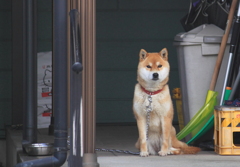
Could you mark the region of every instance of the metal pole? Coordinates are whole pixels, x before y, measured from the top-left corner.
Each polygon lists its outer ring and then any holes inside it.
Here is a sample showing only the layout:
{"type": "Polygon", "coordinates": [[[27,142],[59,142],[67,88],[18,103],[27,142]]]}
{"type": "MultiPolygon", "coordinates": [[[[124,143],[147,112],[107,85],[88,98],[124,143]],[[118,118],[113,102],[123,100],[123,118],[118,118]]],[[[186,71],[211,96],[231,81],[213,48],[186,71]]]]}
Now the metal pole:
{"type": "Polygon", "coordinates": [[[84,126],[83,128],[84,132],[84,136],[83,140],[84,144],[83,167],[98,167],[97,158],[95,151],[95,143],[96,135],[95,137],[96,125],[95,115],[96,109],[96,87],[95,83],[96,77],[96,58],[95,60],[96,52],[96,4],[95,0],[80,0],[80,5],[81,27],[81,35],[82,33],[81,39],[83,59],[83,64],[84,68],[83,73],[83,120],[84,126]]]}
{"type": "Polygon", "coordinates": [[[85,6],[85,20],[84,25],[85,35],[83,41],[84,46],[85,44],[85,54],[83,54],[85,59],[84,60],[86,69],[84,78],[85,80],[84,90],[85,110],[85,142],[85,153],[94,153],[95,151],[95,112],[96,108],[95,100],[96,102],[95,87],[95,55],[95,23],[95,1],[93,0],[86,0],[80,5],[85,6]]]}
{"type": "Polygon", "coordinates": [[[26,161],[18,164],[14,167],[59,167],[63,165],[66,160],[67,156],[67,108],[67,49],[67,0],[54,0],[54,22],[53,27],[54,31],[53,44],[53,109],[55,114],[54,131],[54,154],[55,155],[30,161],[26,161]]]}
{"type": "Polygon", "coordinates": [[[240,2],[239,2],[237,14],[237,18],[234,24],[233,29],[231,40],[230,50],[229,52],[229,56],[226,72],[224,81],[223,85],[221,98],[220,101],[220,105],[223,105],[225,92],[226,87],[229,77],[229,73],[232,62],[232,58],[236,48],[238,39],[240,32],[240,2]]]}
{"type": "Polygon", "coordinates": [[[62,164],[65,162],[67,154],[67,136],[68,138],[67,129],[67,112],[68,106],[67,100],[68,96],[67,83],[67,15],[68,17],[67,10],[67,0],[53,0],[53,12],[54,10],[53,17],[53,99],[54,121],[54,146],[55,150],[54,156],[58,158],[62,162],[58,164],[62,164]]]}
{"type": "Polygon", "coordinates": [[[81,119],[83,132],[83,137],[81,142],[83,143],[83,167],[98,167],[97,158],[95,151],[95,129],[96,123],[95,118],[96,106],[95,79],[96,77],[95,70],[96,40],[96,12],[95,14],[96,8],[96,4],[95,0],[71,0],[71,9],[78,9],[80,16],[81,45],[82,51],[82,63],[84,67],[82,74],[82,112],[81,119]]]}
{"type": "Polygon", "coordinates": [[[25,105],[25,109],[23,117],[23,138],[22,145],[26,144],[35,143],[37,142],[37,51],[36,47],[37,43],[36,21],[36,1],[30,0],[25,0],[24,2],[25,18],[25,28],[24,26],[25,41],[23,41],[25,44],[25,56],[24,58],[26,63],[25,72],[26,72],[25,77],[25,81],[24,88],[26,91],[25,105]]]}
{"type": "Polygon", "coordinates": [[[82,73],[81,73],[83,68],[81,62],[82,62],[81,47],[80,43],[79,26],[79,15],[78,10],[74,9],[70,11],[71,35],[71,70],[70,75],[71,73],[70,83],[71,87],[70,88],[70,112],[70,155],[68,161],[70,167],[74,167],[77,166],[81,167],[82,165],[83,148],[82,141],[82,115],[81,117],[82,109],[82,73]]]}

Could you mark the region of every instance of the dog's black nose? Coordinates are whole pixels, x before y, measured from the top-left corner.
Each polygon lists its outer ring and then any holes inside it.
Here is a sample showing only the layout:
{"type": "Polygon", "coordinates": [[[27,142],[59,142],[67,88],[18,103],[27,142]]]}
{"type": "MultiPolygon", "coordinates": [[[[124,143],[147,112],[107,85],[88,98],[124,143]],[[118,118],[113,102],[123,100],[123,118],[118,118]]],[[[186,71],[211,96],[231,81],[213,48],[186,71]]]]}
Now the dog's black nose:
{"type": "Polygon", "coordinates": [[[159,73],[153,73],[153,79],[157,79],[159,75],[157,74],[159,73]]]}

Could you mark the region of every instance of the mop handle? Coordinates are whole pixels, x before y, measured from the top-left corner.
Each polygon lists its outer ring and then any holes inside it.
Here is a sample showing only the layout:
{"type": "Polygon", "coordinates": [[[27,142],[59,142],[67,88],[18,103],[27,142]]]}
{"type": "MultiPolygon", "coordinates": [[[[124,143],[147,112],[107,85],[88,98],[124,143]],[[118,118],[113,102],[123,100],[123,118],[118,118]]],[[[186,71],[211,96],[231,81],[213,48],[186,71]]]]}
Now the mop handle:
{"type": "MultiPolygon", "coordinates": [[[[230,47],[229,53],[232,53],[233,54],[235,50],[237,43],[239,35],[240,29],[240,15],[239,15],[238,15],[236,20],[234,24],[233,30],[231,38],[230,47]]],[[[240,12],[238,12],[238,14],[240,14],[240,12]]],[[[239,6],[240,8],[240,3],[239,6]]],[[[238,10],[240,11],[240,9],[238,10]]]]}
{"type": "Polygon", "coordinates": [[[239,35],[240,29],[240,1],[239,3],[237,15],[237,18],[234,24],[233,29],[231,40],[230,48],[229,53],[229,58],[226,71],[225,77],[223,85],[221,98],[220,101],[220,105],[222,105],[224,100],[225,90],[227,84],[229,73],[230,68],[232,61],[233,54],[235,50],[235,46],[236,46],[239,35]]]}
{"type": "Polygon", "coordinates": [[[232,89],[229,99],[230,100],[235,100],[233,99],[239,85],[240,79],[240,68],[239,71],[233,86],[232,89]]]}
{"type": "Polygon", "coordinates": [[[231,6],[228,16],[228,19],[226,25],[225,32],[222,38],[222,42],[221,43],[220,48],[217,59],[214,70],[210,86],[210,90],[214,91],[216,84],[216,83],[220,69],[220,68],[224,54],[228,38],[231,28],[231,27],[233,20],[234,14],[237,4],[238,0],[233,0],[231,6]]]}

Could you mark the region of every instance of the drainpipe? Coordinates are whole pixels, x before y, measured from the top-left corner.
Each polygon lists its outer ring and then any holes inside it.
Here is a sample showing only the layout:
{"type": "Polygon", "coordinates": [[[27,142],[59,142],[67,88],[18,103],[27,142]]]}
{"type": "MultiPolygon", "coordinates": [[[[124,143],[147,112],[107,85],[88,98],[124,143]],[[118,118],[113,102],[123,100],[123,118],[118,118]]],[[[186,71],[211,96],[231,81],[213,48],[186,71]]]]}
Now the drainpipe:
{"type": "Polygon", "coordinates": [[[37,141],[37,75],[37,52],[36,45],[37,41],[36,22],[36,1],[29,0],[25,0],[24,2],[23,0],[24,22],[24,28],[23,32],[24,36],[24,42],[23,40],[24,46],[24,62],[26,62],[24,68],[25,75],[24,78],[24,89],[26,93],[25,95],[24,102],[23,126],[23,136],[22,145],[27,144],[36,143],[37,141]]]}
{"type": "Polygon", "coordinates": [[[54,31],[53,44],[53,109],[55,114],[54,129],[54,155],[50,157],[25,162],[17,164],[15,167],[59,167],[65,163],[67,155],[67,95],[67,0],[53,0],[54,22],[53,27],[54,31]]]}

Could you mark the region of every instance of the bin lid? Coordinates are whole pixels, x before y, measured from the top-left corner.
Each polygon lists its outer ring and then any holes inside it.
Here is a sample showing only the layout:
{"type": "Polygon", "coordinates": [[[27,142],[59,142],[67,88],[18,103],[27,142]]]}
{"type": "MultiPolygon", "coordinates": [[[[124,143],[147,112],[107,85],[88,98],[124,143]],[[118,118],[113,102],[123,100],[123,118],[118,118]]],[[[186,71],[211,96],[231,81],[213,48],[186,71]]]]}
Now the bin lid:
{"type": "Polygon", "coordinates": [[[183,32],[176,35],[174,39],[175,41],[184,42],[202,43],[221,43],[222,37],[224,33],[224,30],[212,24],[204,24],[192,30],[187,32],[183,32]]]}

